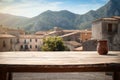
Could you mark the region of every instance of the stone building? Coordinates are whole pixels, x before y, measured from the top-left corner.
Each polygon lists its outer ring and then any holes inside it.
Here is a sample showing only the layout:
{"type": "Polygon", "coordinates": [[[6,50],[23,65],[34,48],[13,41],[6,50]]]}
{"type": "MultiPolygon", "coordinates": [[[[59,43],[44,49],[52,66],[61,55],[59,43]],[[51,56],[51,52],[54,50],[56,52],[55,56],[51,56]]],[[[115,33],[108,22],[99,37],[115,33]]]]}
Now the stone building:
{"type": "Polygon", "coordinates": [[[118,16],[113,16],[115,17],[107,18],[102,18],[97,20],[92,23],[92,39],[100,40],[103,39],[107,39],[109,44],[109,50],[118,50],[119,52],[120,48],[120,17],[118,16]]]}
{"type": "Polygon", "coordinates": [[[58,36],[62,38],[63,38],[64,41],[71,41],[84,42],[91,39],[91,34],[93,33],[89,30],[64,30],[57,27],[54,27],[53,31],[51,31],[44,35],[47,36],[58,36]]]}
{"type": "Polygon", "coordinates": [[[84,42],[91,39],[92,33],[91,31],[87,30],[82,30],[84,31],[80,31],[80,41],[83,42],[84,42]]]}
{"type": "Polygon", "coordinates": [[[83,51],[96,51],[97,45],[97,40],[88,40],[82,43],[83,51]]]}
{"type": "Polygon", "coordinates": [[[71,51],[72,51],[81,46],[81,44],[75,41],[64,41],[65,46],[67,46],[70,50],[71,51]]]}
{"type": "Polygon", "coordinates": [[[43,37],[42,36],[32,35],[20,35],[18,39],[17,38],[16,49],[18,51],[40,51],[41,50],[42,42],[43,37]]]}
{"type": "Polygon", "coordinates": [[[15,47],[16,37],[12,35],[6,34],[0,34],[0,51],[14,51],[15,49],[15,47]]]}
{"type": "Polygon", "coordinates": [[[9,34],[13,35],[17,37],[20,35],[26,34],[25,33],[25,31],[20,29],[16,29],[5,27],[2,25],[0,25],[0,34],[9,34]]]}
{"type": "Polygon", "coordinates": [[[74,32],[73,32],[66,34],[65,34],[59,37],[63,38],[64,41],[75,41],[80,42],[80,32],[78,31],[74,32]]]}

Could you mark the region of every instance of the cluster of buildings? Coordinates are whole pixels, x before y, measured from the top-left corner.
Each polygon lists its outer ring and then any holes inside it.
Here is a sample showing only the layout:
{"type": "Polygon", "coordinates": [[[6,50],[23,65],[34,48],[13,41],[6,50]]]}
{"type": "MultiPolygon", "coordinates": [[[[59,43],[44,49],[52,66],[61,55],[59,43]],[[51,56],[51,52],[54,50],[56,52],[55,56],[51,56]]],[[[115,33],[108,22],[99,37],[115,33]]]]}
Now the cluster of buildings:
{"type": "MultiPolygon", "coordinates": [[[[50,31],[39,31],[34,34],[25,34],[25,31],[16,29],[12,29],[6,28],[1,26],[0,29],[0,51],[40,51],[43,44],[43,38],[50,36],[58,36],[62,38],[63,38],[65,45],[68,46],[69,49],[73,51],[74,50],[79,47],[81,47],[81,43],[86,41],[90,39],[91,39],[91,31],[85,30],[64,30],[57,27],[53,27],[55,28],[50,31]]],[[[80,50],[82,50],[81,48],[80,50]]]]}
{"type": "Polygon", "coordinates": [[[33,34],[25,34],[25,31],[18,29],[12,29],[6,28],[1,25],[0,28],[0,51],[40,51],[43,44],[43,38],[47,37],[48,36],[57,36],[61,37],[64,41],[64,44],[72,51],[87,51],[96,50],[97,42],[97,40],[107,39],[109,43],[109,49],[112,50],[120,50],[120,17],[118,16],[113,16],[115,17],[107,18],[102,18],[97,20],[92,23],[92,30],[64,30],[60,28],[56,27],[53,29],[49,31],[39,31],[33,34]]]}
{"type": "Polygon", "coordinates": [[[25,31],[16,29],[12,29],[6,28],[1,26],[0,29],[0,51],[39,51],[42,44],[42,39],[43,37],[42,36],[34,35],[29,35],[31,34],[27,35],[26,36],[25,31]]]}

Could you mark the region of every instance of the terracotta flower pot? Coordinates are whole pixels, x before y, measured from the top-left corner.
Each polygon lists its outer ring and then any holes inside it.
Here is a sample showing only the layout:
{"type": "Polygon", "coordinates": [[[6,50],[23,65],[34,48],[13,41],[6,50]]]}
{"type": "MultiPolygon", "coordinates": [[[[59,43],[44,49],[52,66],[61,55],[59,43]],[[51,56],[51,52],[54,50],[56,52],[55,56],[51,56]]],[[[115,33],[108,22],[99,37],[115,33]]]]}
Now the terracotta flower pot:
{"type": "Polygon", "coordinates": [[[99,40],[97,44],[97,52],[101,55],[107,55],[108,51],[108,44],[107,40],[99,40]]]}

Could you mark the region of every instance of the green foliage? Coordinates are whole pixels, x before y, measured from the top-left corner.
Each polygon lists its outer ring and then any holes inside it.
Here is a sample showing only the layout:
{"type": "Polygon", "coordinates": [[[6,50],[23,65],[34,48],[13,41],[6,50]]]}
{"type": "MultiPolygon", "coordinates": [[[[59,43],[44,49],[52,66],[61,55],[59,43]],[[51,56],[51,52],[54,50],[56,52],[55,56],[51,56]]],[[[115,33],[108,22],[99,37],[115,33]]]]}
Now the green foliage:
{"type": "Polygon", "coordinates": [[[44,38],[43,41],[42,51],[62,51],[69,50],[66,46],[65,47],[62,39],[63,38],[57,37],[46,37],[48,38],[44,38]]]}

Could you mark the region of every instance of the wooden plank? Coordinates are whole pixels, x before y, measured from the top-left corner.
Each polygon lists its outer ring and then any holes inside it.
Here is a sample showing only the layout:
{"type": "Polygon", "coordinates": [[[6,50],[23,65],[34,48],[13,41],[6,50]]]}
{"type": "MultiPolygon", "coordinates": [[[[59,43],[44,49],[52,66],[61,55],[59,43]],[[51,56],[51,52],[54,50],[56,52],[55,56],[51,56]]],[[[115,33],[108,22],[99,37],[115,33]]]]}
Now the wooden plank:
{"type": "Polygon", "coordinates": [[[8,80],[13,80],[13,72],[8,72],[8,80]]]}
{"type": "Polygon", "coordinates": [[[5,72],[0,72],[0,80],[7,80],[7,73],[5,72]]]}
{"type": "Polygon", "coordinates": [[[31,65],[76,65],[80,64],[78,65],[83,64],[97,64],[112,63],[120,63],[120,59],[118,57],[120,54],[120,52],[109,52],[109,55],[98,55],[98,53],[96,52],[33,52],[35,53],[31,52],[4,52],[6,53],[2,52],[4,53],[0,53],[0,64],[14,64],[18,65],[22,64],[26,65],[24,64],[31,65]]]}
{"type": "Polygon", "coordinates": [[[0,65],[0,68],[6,67],[7,68],[7,72],[111,72],[120,71],[120,64],[94,64],[96,65],[90,64],[91,65],[85,64],[87,65],[0,65]]]}
{"type": "Polygon", "coordinates": [[[113,80],[120,80],[120,72],[114,72],[113,76],[113,80]]]}
{"type": "MultiPolygon", "coordinates": [[[[93,52],[0,52],[0,80],[5,80],[13,78],[11,77],[13,76],[9,73],[7,77],[7,72],[115,72],[119,71],[120,73],[120,52],[109,52],[108,55],[100,55],[96,52],[95,51],[93,52]]],[[[115,73],[113,78],[114,80],[119,79],[119,75],[115,73]]]]}

